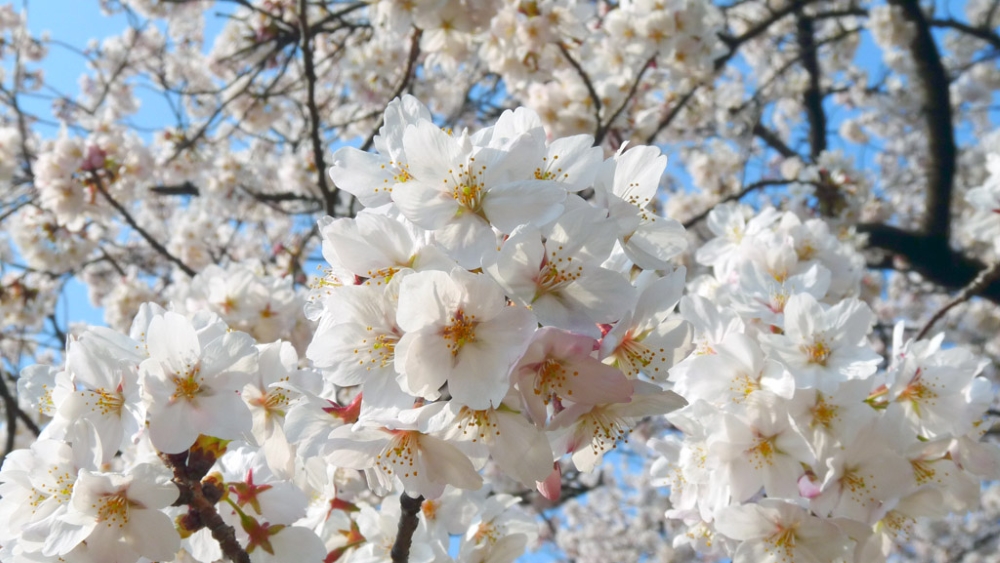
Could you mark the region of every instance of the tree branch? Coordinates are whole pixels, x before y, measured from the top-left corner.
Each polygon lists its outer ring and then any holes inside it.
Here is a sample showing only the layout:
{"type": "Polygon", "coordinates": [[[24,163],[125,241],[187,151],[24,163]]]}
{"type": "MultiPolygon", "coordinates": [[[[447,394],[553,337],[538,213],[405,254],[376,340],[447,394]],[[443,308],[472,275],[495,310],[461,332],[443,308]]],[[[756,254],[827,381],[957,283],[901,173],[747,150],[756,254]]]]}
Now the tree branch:
{"type": "MultiPolygon", "coordinates": [[[[422,29],[414,28],[407,65],[400,83],[389,98],[390,102],[403,94],[412,79],[414,69],[420,53],[420,41],[422,34],[422,29]]],[[[379,115],[379,120],[375,127],[360,148],[361,151],[367,151],[374,144],[374,139],[384,122],[384,109],[379,115]]]]}
{"type": "MultiPolygon", "coordinates": [[[[960,289],[972,284],[987,267],[983,262],[966,256],[950,248],[945,240],[938,237],[904,230],[897,227],[881,224],[862,224],[857,227],[857,233],[868,235],[868,247],[886,251],[904,259],[909,267],[900,269],[908,269],[916,272],[929,281],[949,289],[960,289]]],[[[1000,305],[1000,281],[994,278],[978,291],[979,295],[1000,305]]]]}
{"type": "Polygon", "coordinates": [[[776,179],[764,179],[749,184],[738,192],[729,195],[721,199],[713,205],[694,216],[684,221],[683,225],[685,229],[689,229],[702,220],[717,206],[724,203],[741,199],[750,193],[758,189],[769,186],[782,185],[787,185],[794,182],[794,180],[776,179]]]}
{"type": "Polygon", "coordinates": [[[947,76],[938,49],[918,0],[888,0],[900,8],[909,22],[914,26],[915,32],[909,46],[916,70],[916,77],[924,97],[924,115],[927,129],[928,151],[925,167],[927,197],[923,229],[926,234],[942,238],[946,247],[950,234],[951,199],[956,166],[957,152],[952,120],[952,112],[947,76]]]}
{"type": "Polygon", "coordinates": [[[172,469],[174,476],[173,482],[180,488],[178,503],[187,505],[197,512],[200,522],[211,531],[212,537],[218,541],[225,557],[236,563],[251,563],[250,556],[242,547],[236,537],[234,528],[225,523],[215,508],[214,503],[206,498],[201,482],[188,476],[187,463],[178,463],[178,457],[161,453],[160,457],[168,467],[172,469]]]}
{"type": "Polygon", "coordinates": [[[196,272],[171,253],[149,233],[139,225],[127,210],[109,194],[103,185],[99,175],[95,172],[91,172],[90,177],[95,187],[115,210],[119,212],[132,229],[136,231],[151,247],[168,260],[173,263],[186,274],[191,277],[195,276],[196,272]]]}
{"type": "Polygon", "coordinates": [[[1000,276],[1000,260],[991,266],[982,270],[972,282],[961,290],[957,295],[937,311],[924,325],[913,340],[919,340],[925,337],[935,323],[939,320],[950,310],[959,304],[966,301],[982,291],[1000,276]]]}
{"type": "Polygon", "coordinates": [[[189,181],[186,181],[178,185],[156,186],[149,187],[150,192],[160,195],[181,195],[200,196],[200,192],[199,188],[189,181]]]}
{"type": "MultiPolygon", "coordinates": [[[[36,423],[28,414],[21,409],[17,403],[17,398],[11,393],[10,389],[7,385],[8,381],[14,382],[13,378],[7,378],[5,372],[0,371],[0,398],[3,399],[8,418],[9,419],[11,410],[15,414],[16,418],[22,421],[27,428],[36,436],[40,435],[41,430],[36,423]]],[[[14,428],[12,425],[8,428],[14,428]]],[[[1,463],[3,458],[0,458],[1,463]]]]}
{"type": "Polygon", "coordinates": [[[949,28],[974,37],[988,43],[996,49],[1000,49],[1000,35],[998,35],[988,28],[980,27],[974,27],[966,23],[949,18],[950,19],[934,19],[929,22],[930,26],[934,27],[949,28]]]}
{"type": "Polygon", "coordinates": [[[337,200],[337,188],[329,186],[327,178],[324,150],[320,134],[320,121],[319,112],[316,101],[316,86],[317,78],[314,64],[312,46],[310,42],[312,38],[308,22],[308,0],[300,0],[299,6],[301,35],[301,47],[303,55],[304,71],[307,83],[307,108],[309,117],[310,133],[313,155],[313,159],[317,174],[317,183],[324,201],[326,214],[334,217],[337,200]]]}
{"type": "Polygon", "coordinates": [[[401,514],[396,538],[391,550],[391,563],[408,563],[409,554],[413,535],[419,523],[418,516],[424,500],[423,496],[411,497],[404,492],[400,495],[401,514]]]}
{"type": "Polygon", "coordinates": [[[827,146],[826,129],[826,115],[822,104],[823,100],[820,85],[821,73],[815,41],[813,20],[809,17],[798,15],[796,23],[796,37],[799,48],[799,58],[809,77],[809,84],[803,95],[803,104],[809,124],[809,139],[811,159],[815,162],[827,146]]]}
{"type": "Polygon", "coordinates": [[[600,145],[610,129],[613,123],[627,106],[635,94],[642,79],[646,72],[652,65],[655,60],[656,54],[653,54],[645,63],[638,73],[628,93],[625,97],[621,104],[608,118],[606,122],[602,125],[598,117],[598,125],[594,143],[597,147],[600,145]]]}
{"type": "MultiPolygon", "coordinates": [[[[601,119],[601,113],[602,105],[601,100],[588,74],[582,67],[580,63],[573,58],[562,41],[556,43],[560,51],[569,64],[574,68],[584,84],[591,100],[596,123],[595,140],[599,136],[603,138],[601,119]]],[[[599,141],[594,143],[599,144],[599,141]]]]}
{"type": "Polygon", "coordinates": [[[797,152],[792,149],[779,137],[777,133],[767,128],[758,122],[753,127],[753,134],[784,157],[788,158],[800,156],[797,152]]]}

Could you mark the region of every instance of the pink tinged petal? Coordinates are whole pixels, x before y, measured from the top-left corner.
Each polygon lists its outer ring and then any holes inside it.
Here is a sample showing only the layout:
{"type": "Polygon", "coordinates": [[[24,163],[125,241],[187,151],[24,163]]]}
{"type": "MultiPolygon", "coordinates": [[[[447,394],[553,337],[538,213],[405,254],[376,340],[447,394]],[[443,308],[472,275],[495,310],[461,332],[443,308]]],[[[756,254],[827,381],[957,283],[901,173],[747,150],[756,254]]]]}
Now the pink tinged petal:
{"type": "Polygon", "coordinates": [[[307,528],[299,526],[289,526],[270,536],[269,540],[274,553],[273,555],[259,548],[250,553],[251,563],[283,563],[288,561],[309,562],[317,563],[323,560],[327,554],[326,548],[315,532],[307,528]]]}
{"type": "Polygon", "coordinates": [[[591,405],[626,402],[630,400],[633,392],[633,383],[619,369],[605,364],[590,356],[579,356],[566,359],[559,367],[552,366],[554,370],[546,376],[550,378],[558,377],[564,380],[558,388],[562,390],[559,395],[576,403],[591,405]]]}
{"type": "Polygon", "coordinates": [[[423,228],[433,231],[445,227],[463,209],[453,196],[449,184],[433,183],[426,183],[420,180],[406,183],[405,189],[397,190],[394,196],[395,204],[402,215],[415,224],[423,228]]]}
{"type": "Polygon", "coordinates": [[[403,390],[418,396],[433,400],[439,396],[439,390],[451,375],[455,368],[455,358],[448,346],[448,342],[433,327],[422,331],[406,333],[397,345],[395,363],[396,369],[400,374],[397,380],[403,390]]]}
{"type": "Polygon", "coordinates": [[[801,343],[815,335],[818,331],[817,322],[825,316],[821,305],[811,295],[802,293],[791,296],[786,303],[784,311],[785,315],[785,336],[796,344],[801,343]]]}
{"type": "Polygon", "coordinates": [[[552,175],[551,179],[565,184],[568,191],[576,192],[585,189],[593,184],[598,170],[602,163],[603,153],[600,147],[593,147],[594,139],[589,135],[577,135],[556,139],[548,146],[548,173],[552,175]]]}
{"type": "Polygon", "coordinates": [[[676,220],[653,216],[651,211],[647,211],[643,220],[639,227],[624,239],[623,249],[627,257],[643,269],[659,269],[667,267],[670,260],[685,250],[689,244],[683,226],[676,220]]]}
{"type": "Polygon", "coordinates": [[[366,207],[374,207],[384,205],[391,202],[391,192],[397,181],[395,176],[400,173],[388,157],[361,151],[353,147],[342,147],[333,154],[333,166],[329,170],[329,176],[337,187],[355,196],[366,207]]]}
{"type": "Polygon", "coordinates": [[[774,532],[773,514],[769,511],[757,504],[746,504],[748,505],[726,507],[716,515],[714,524],[718,532],[732,539],[739,541],[748,541],[763,538],[774,532]]]}
{"type": "Polygon", "coordinates": [[[165,404],[155,410],[151,408],[149,414],[149,433],[151,442],[156,449],[165,453],[179,453],[188,449],[195,441],[201,432],[195,428],[193,415],[195,408],[188,402],[183,400],[172,404],[165,404]]]}
{"type": "Polygon", "coordinates": [[[540,232],[532,227],[522,226],[515,230],[503,244],[500,250],[494,267],[490,268],[490,272],[505,289],[512,299],[523,305],[529,305],[534,297],[537,287],[536,280],[539,274],[539,268],[544,258],[545,248],[542,242],[540,232]]]}
{"type": "Polygon", "coordinates": [[[130,510],[128,516],[128,529],[124,535],[125,542],[138,553],[152,561],[167,561],[172,560],[180,549],[180,538],[175,529],[172,519],[160,510],[130,510]]]}
{"type": "Polygon", "coordinates": [[[446,251],[449,256],[464,268],[475,269],[481,267],[485,257],[494,254],[499,246],[497,235],[487,221],[478,215],[460,210],[458,215],[446,224],[433,232],[434,240],[446,251]]]}
{"type": "Polygon", "coordinates": [[[153,317],[148,329],[148,336],[146,344],[151,358],[168,366],[170,371],[177,373],[186,372],[190,366],[196,364],[201,354],[201,347],[191,322],[183,316],[172,312],[167,312],[160,316],[153,317]]]}
{"type": "Polygon", "coordinates": [[[467,456],[457,448],[437,438],[426,435],[419,435],[418,440],[419,458],[414,466],[414,472],[408,476],[406,472],[397,471],[396,476],[400,478],[406,490],[430,498],[439,498],[447,485],[468,490],[479,490],[482,486],[483,480],[467,456]]]}
{"type": "Polygon", "coordinates": [[[557,501],[561,495],[561,491],[562,477],[559,463],[555,462],[548,476],[542,481],[536,482],[536,488],[543,497],[551,501],[557,501]]]}
{"type": "Polygon", "coordinates": [[[198,398],[198,408],[194,409],[191,415],[199,433],[230,440],[247,439],[252,435],[253,422],[251,413],[246,404],[237,393],[232,391],[222,390],[216,394],[198,398]]]}
{"type": "Polygon", "coordinates": [[[459,309],[464,299],[464,293],[448,272],[434,271],[415,273],[405,277],[401,282],[396,320],[401,329],[407,332],[414,331],[430,326],[443,326],[453,312],[459,309]]]}
{"type": "Polygon", "coordinates": [[[651,201],[654,196],[667,163],[667,157],[661,153],[660,148],[649,146],[634,146],[616,158],[613,193],[632,204],[643,207],[651,201]]]}
{"type": "Polygon", "coordinates": [[[804,473],[799,479],[797,485],[799,494],[802,498],[809,499],[814,499],[820,495],[822,491],[819,482],[815,480],[815,476],[811,473],[804,473]]]}
{"type": "Polygon", "coordinates": [[[498,434],[494,439],[491,454],[494,460],[505,473],[527,486],[546,479],[552,471],[553,463],[553,451],[547,437],[519,413],[501,411],[495,413],[498,434]]]}
{"type": "Polygon", "coordinates": [[[362,428],[354,431],[350,426],[341,426],[331,431],[326,441],[324,450],[326,456],[335,466],[350,469],[367,469],[374,466],[378,457],[390,442],[392,435],[385,431],[372,428],[362,428]]]}
{"type": "Polygon", "coordinates": [[[252,373],[257,370],[257,360],[258,352],[254,345],[254,340],[250,335],[240,332],[229,332],[209,342],[203,350],[201,362],[201,375],[207,384],[217,391],[226,390],[239,391],[248,383],[252,373]]]}
{"type": "Polygon", "coordinates": [[[483,199],[483,210],[490,223],[503,233],[512,233],[519,225],[526,224],[534,226],[542,226],[556,219],[564,211],[563,203],[566,198],[566,189],[556,182],[538,180],[523,180],[490,188],[483,199]]]}

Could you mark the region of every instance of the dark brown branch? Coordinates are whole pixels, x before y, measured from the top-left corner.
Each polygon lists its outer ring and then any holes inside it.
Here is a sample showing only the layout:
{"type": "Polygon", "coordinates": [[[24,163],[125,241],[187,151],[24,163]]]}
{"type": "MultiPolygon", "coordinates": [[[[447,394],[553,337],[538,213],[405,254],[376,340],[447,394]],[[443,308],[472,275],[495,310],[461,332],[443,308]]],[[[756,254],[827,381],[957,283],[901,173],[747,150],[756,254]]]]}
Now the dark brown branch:
{"type": "MultiPolygon", "coordinates": [[[[412,79],[413,74],[420,52],[420,39],[422,35],[422,30],[415,28],[411,40],[411,46],[404,74],[399,84],[389,99],[390,102],[403,94],[412,79]]],[[[384,111],[379,113],[379,121],[360,148],[361,151],[368,151],[374,143],[374,139],[384,122],[384,111]]]]}
{"type": "MultiPolygon", "coordinates": [[[[927,280],[948,289],[958,290],[972,284],[982,271],[987,269],[987,265],[977,259],[968,257],[950,248],[946,242],[939,237],[908,231],[892,226],[880,224],[860,224],[857,231],[868,236],[868,247],[885,251],[905,260],[905,264],[898,266],[890,264],[902,270],[915,271],[927,280]]],[[[1000,305],[1000,281],[994,279],[979,291],[979,295],[1000,305]]]]}
{"type": "Polygon", "coordinates": [[[942,63],[940,54],[918,0],[890,0],[890,4],[898,6],[916,31],[909,45],[916,71],[916,83],[921,88],[924,99],[923,112],[927,129],[928,151],[925,167],[927,197],[923,229],[926,234],[942,238],[946,247],[950,233],[951,202],[957,155],[947,74],[942,63]]]}
{"type": "Polygon", "coordinates": [[[96,188],[114,209],[123,217],[127,224],[141,236],[153,249],[175,265],[186,274],[191,277],[195,276],[196,272],[171,253],[148,232],[140,226],[126,209],[110,195],[103,185],[99,175],[96,173],[91,173],[90,178],[96,188]]]}
{"type": "Polygon", "coordinates": [[[739,200],[750,193],[758,189],[769,186],[786,185],[793,183],[793,180],[777,179],[764,179],[749,184],[738,192],[729,195],[721,199],[713,205],[694,216],[687,219],[683,223],[684,229],[689,229],[702,220],[717,206],[723,203],[739,200]]]}
{"type": "MultiPolygon", "coordinates": [[[[790,2],[787,6],[771,12],[769,17],[755,24],[739,36],[734,36],[724,33],[719,33],[718,38],[730,48],[726,53],[716,58],[713,64],[714,69],[717,73],[736,55],[741,45],[763,34],[773,25],[788,15],[817,0],[797,0],[790,2]]],[[[695,94],[701,84],[693,86],[667,111],[654,130],[646,139],[646,144],[652,144],[657,136],[676,118],[695,94]]]]}
{"type": "Polygon", "coordinates": [[[423,496],[411,497],[404,492],[400,497],[401,513],[396,538],[391,549],[390,555],[393,563],[408,563],[411,544],[413,535],[419,523],[418,517],[424,500],[423,496]]]}
{"type": "Polygon", "coordinates": [[[590,98],[592,105],[596,124],[595,135],[595,140],[599,135],[603,138],[601,122],[601,113],[602,105],[601,100],[588,74],[582,67],[580,63],[573,58],[566,47],[562,42],[558,42],[557,45],[564,58],[574,69],[583,82],[590,98]]]}
{"type": "Polygon", "coordinates": [[[815,40],[813,20],[809,17],[800,16],[796,20],[796,37],[799,48],[799,55],[802,65],[809,77],[809,84],[803,95],[803,104],[809,124],[809,139],[811,159],[815,162],[827,146],[826,127],[826,115],[822,104],[823,100],[820,83],[821,77],[821,72],[815,40]]]}
{"type": "Polygon", "coordinates": [[[971,283],[958,292],[958,294],[947,303],[935,312],[935,313],[924,325],[914,339],[919,340],[925,337],[935,323],[939,320],[950,310],[959,304],[968,300],[979,293],[988,286],[1000,276],[1000,260],[991,266],[981,271],[971,283]]]}
{"type": "Polygon", "coordinates": [[[792,149],[779,137],[777,133],[767,128],[758,122],[754,125],[753,134],[784,157],[789,158],[799,156],[797,152],[792,149]]]}
{"type": "Polygon", "coordinates": [[[680,98],[674,104],[658,123],[656,128],[645,140],[645,144],[653,144],[656,138],[664,129],[670,125],[694,96],[697,91],[699,86],[696,85],[689,90],[680,98]]]}
{"type": "MultiPolygon", "coordinates": [[[[41,430],[35,421],[31,419],[29,415],[20,408],[17,402],[17,398],[11,393],[10,389],[7,385],[8,381],[13,382],[13,380],[7,378],[5,372],[0,371],[0,397],[3,400],[5,409],[7,411],[9,434],[16,434],[15,426],[10,424],[11,412],[13,412],[16,419],[18,419],[36,436],[40,435],[41,430]]],[[[9,453],[10,449],[5,449],[5,452],[9,453]]],[[[2,458],[0,458],[0,463],[2,463],[2,458]]]]}
{"type": "Polygon", "coordinates": [[[182,195],[199,196],[200,192],[199,188],[189,181],[186,181],[181,184],[164,186],[153,186],[149,188],[150,192],[160,195],[182,195]]]}
{"type": "Polygon", "coordinates": [[[327,215],[334,217],[337,200],[337,188],[328,184],[323,144],[320,135],[320,119],[316,99],[316,87],[317,79],[313,57],[310,29],[308,23],[308,0],[300,0],[299,4],[301,35],[301,47],[303,55],[304,71],[307,84],[307,108],[309,116],[310,132],[314,163],[317,175],[317,183],[323,198],[327,215]]]}
{"type": "Polygon", "coordinates": [[[734,36],[724,33],[719,33],[719,39],[729,47],[729,52],[715,61],[715,68],[718,70],[735,55],[741,45],[765,33],[771,26],[792,13],[817,0],[798,0],[790,2],[785,6],[770,13],[769,17],[755,24],[739,36],[734,36]]]}
{"type": "Polygon", "coordinates": [[[996,49],[1000,49],[1000,36],[988,28],[982,27],[974,27],[966,23],[951,19],[933,19],[928,24],[933,27],[949,28],[974,37],[988,43],[996,49]]]}
{"type": "Polygon", "coordinates": [[[250,557],[237,540],[234,528],[225,523],[215,508],[214,503],[206,498],[201,482],[197,479],[190,477],[186,463],[178,463],[178,456],[164,454],[160,453],[160,457],[173,472],[174,476],[173,481],[180,491],[178,503],[187,505],[197,512],[200,522],[211,531],[212,537],[218,541],[225,557],[234,563],[251,563],[250,557]]]}
{"type": "Polygon", "coordinates": [[[603,125],[598,117],[598,126],[596,131],[594,144],[599,147],[614,122],[624,110],[633,98],[643,77],[648,69],[650,69],[657,55],[653,54],[645,63],[637,75],[628,93],[618,108],[608,118],[603,125]]]}

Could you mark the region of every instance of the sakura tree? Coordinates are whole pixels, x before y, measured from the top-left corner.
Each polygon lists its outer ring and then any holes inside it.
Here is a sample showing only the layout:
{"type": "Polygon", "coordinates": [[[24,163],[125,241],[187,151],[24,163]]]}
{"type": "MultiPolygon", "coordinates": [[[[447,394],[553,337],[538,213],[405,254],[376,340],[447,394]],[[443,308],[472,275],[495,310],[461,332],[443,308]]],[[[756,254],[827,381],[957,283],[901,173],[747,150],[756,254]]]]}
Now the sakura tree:
{"type": "Polygon", "coordinates": [[[121,34],[78,47],[34,30],[31,4],[0,6],[0,343],[4,449],[0,480],[0,560],[21,563],[174,561],[511,562],[516,560],[801,562],[980,561],[996,551],[1000,534],[1000,451],[995,440],[1000,277],[1000,155],[997,121],[1000,2],[709,1],[463,0],[101,0],[101,9],[131,23],[121,34]],[[80,56],[80,92],[61,92],[46,80],[46,59],[58,50],[80,56]],[[103,327],[61,314],[70,286],[81,285],[104,313],[103,327]],[[155,100],[155,127],[136,125],[155,100]]]}

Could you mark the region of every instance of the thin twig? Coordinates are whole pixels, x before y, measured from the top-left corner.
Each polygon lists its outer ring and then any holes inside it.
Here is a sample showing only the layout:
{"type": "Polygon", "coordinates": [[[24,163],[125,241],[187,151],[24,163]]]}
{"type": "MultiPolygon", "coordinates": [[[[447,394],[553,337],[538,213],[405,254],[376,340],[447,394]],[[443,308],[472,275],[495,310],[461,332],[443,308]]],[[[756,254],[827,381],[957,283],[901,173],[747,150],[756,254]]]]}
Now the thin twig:
{"type": "Polygon", "coordinates": [[[611,114],[603,125],[598,120],[598,126],[595,138],[594,144],[598,146],[600,145],[614,122],[627,106],[634,96],[643,77],[648,69],[652,67],[656,57],[656,53],[646,60],[646,61],[637,75],[628,93],[617,109],[611,114]]]}
{"type": "Polygon", "coordinates": [[[29,430],[36,436],[40,435],[41,430],[35,421],[31,419],[29,415],[18,406],[16,397],[10,391],[7,385],[8,380],[4,372],[0,372],[0,398],[2,398],[6,409],[15,413],[17,419],[20,419],[29,430]]]}
{"type": "Polygon", "coordinates": [[[714,209],[719,205],[724,203],[741,199],[748,194],[758,189],[769,186],[783,185],[787,185],[795,181],[794,180],[776,179],[764,179],[747,185],[740,191],[729,195],[723,198],[708,208],[683,222],[684,229],[689,229],[702,220],[714,209]]]}
{"type": "Polygon", "coordinates": [[[602,127],[601,122],[601,113],[602,105],[601,100],[589,75],[583,68],[580,63],[573,58],[564,44],[560,41],[555,43],[568,63],[574,68],[584,84],[587,90],[592,103],[596,123],[595,138],[604,136],[601,132],[602,127]]]}
{"type": "MultiPolygon", "coordinates": [[[[414,69],[420,53],[420,40],[422,36],[422,29],[414,28],[406,67],[400,83],[389,98],[390,102],[402,95],[408,86],[412,78],[414,69]]],[[[360,148],[361,151],[367,151],[374,143],[374,139],[384,122],[384,110],[380,113],[378,122],[360,148]]]]}
{"type": "Polygon", "coordinates": [[[127,210],[118,202],[113,198],[103,185],[99,175],[95,172],[90,175],[97,189],[113,208],[121,214],[130,227],[138,233],[155,250],[175,265],[186,274],[191,277],[196,276],[196,271],[182,262],[182,261],[171,253],[149,233],[139,225],[127,210]]]}
{"type": "Polygon", "coordinates": [[[310,132],[314,163],[317,174],[317,182],[325,204],[326,214],[334,217],[337,199],[337,188],[328,184],[323,146],[320,134],[320,121],[319,112],[316,101],[316,87],[317,79],[313,57],[310,30],[308,23],[308,0],[300,0],[300,7],[301,47],[303,55],[304,71],[307,83],[307,109],[309,114],[310,132]]]}
{"type": "Polygon", "coordinates": [[[937,311],[924,325],[914,339],[919,340],[926,336],[934,324],[946,314],[950,310],[959,304],[966,301],[980,292],[985,288],[1000,275],[1000,260],[989,267],[981,271],[979,275],[967,286],[958,292],[956,296],[937,311]]]}

